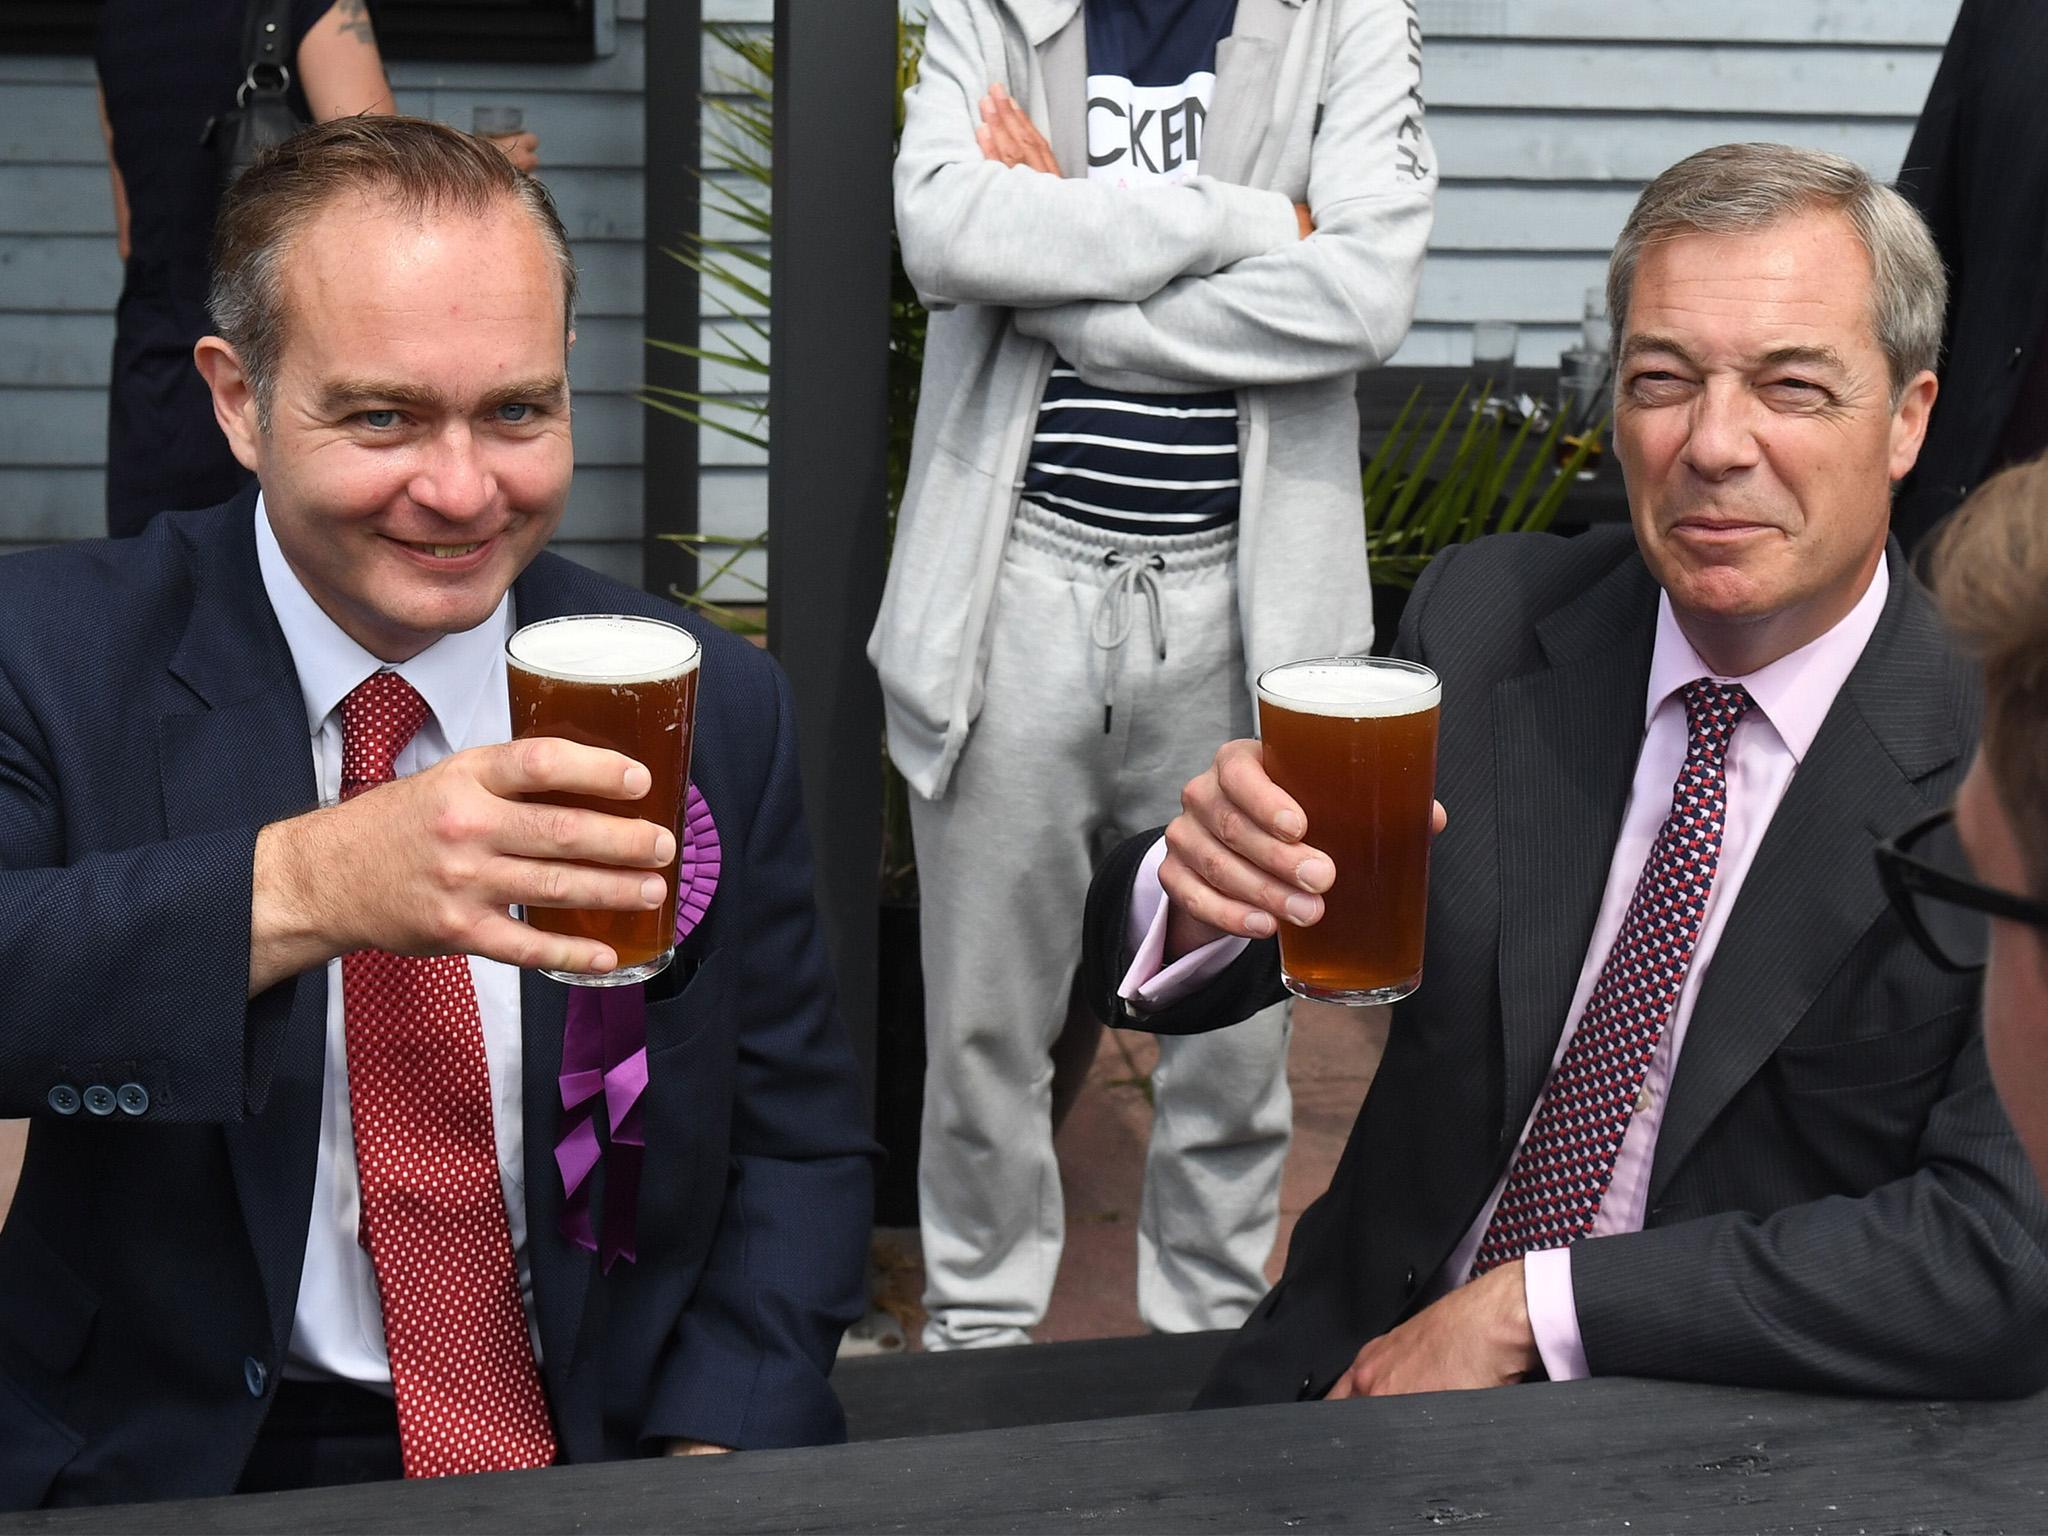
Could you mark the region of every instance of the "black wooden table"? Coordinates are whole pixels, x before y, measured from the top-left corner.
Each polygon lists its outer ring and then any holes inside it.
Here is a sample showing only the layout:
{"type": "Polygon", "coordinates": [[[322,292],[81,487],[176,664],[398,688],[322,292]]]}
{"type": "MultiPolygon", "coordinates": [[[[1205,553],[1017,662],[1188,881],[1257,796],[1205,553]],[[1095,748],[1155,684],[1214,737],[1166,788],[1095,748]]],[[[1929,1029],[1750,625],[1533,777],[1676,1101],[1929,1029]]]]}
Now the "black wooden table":
{"type": "MultiPolygon", "coordinates": [[[[1045,1424],[818,1449],[624,1464],[197,1502],[38,1513],[0,1518],[0,1531],[188,1532],[663,1531],[748,1532],[1353,1531],[1738,1532],[2048,1531],[2048,1398],[2010,1404],[1871,1401],[1620,1380],[1599,1380],[1494,1391],[1045,1424]]],[[[918,1361],[893,1362],[911,1383],[918,1361]]]]}

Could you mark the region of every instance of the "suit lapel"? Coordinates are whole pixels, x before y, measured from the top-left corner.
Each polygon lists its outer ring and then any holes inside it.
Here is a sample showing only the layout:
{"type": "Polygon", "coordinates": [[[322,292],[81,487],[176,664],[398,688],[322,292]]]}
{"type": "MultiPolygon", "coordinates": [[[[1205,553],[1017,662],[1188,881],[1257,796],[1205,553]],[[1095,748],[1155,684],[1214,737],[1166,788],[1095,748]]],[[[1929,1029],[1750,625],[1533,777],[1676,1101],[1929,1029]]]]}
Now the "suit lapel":
{"type": "MultiPolygon", "coordinates": [[[[520,972],[522,1059],[522,1124],[528,1257],[546,1381],[552,1403],[565,1402],[595,1256],[559,1236],[563,1182],[553,1154],[562,1121],[559,1085],[568,987],[531,969],[520,972]]],[[[514,620],[520,625],[560,616],[566,611],[558,583],[549,580],[550,561],[543,555],[514,584],[514,620]]],[[[593,1210],[602,1210],[602,1182],[593,1188],[593,1210]]],[[[603,1180],[601,1164],[592,1179],[603,1180]]]]}
{"type": "Polygon", "coordinates": [[[1502,910],[1499,953],[1504,1059],[1503,1135],[1518,1135],[1554,1055],[1595,922],[1640,750],[1657,591],[1639,560],[1630,559],[1575,603],[1540,623],[1537,633],[1551,666],[1500,683],[1493,698],[1502,910]]]}
{"type": "MultiPolygon", "coordinates": [[[[558,1084],[568,988],[530,969],[521,972],[522,1094],[527,1247],[545,1373],[551,1402],[564,1402],[594,1256],[559,1236],[563,1186],[553,1151],[561,1120],[558,1084]]],[[[601,1187],[593,1191],[593,1210],[602,1210],[601,1187]]],[[[602,1179],[602,1167],[592,1177],[602,1179]]]]}
{"type": "Polygon", "coordinates": [[[1216,81],[1201,143],[1200,168],[1202,175],[1239,184],[1247,183],[1274,114],[1274,81],[1281,55],[1299,9],[1299,0],[1239,0],[1232,33],[1218,44],[1216,81]]]}
{"type": "Polygon", "coordinates": [[[1886,900],[1873,863],[1873,846],[1931,808],[1915,782],[1955,762],[1966,748],[1953,715],[1946,643],[1924,594],[1897,558],[1891,559],[1891,592],[1874,636],[1845,684],[1767,828],[1701,985],[1675,1073],[1654,1159],[1649,1198],[1654,1202],[1708,1127],[1797,1025],[1848,952],[1884,911],[1886,900]]]}
{"type": "MultiPolygon", "coordinates": [[[[188,546],[197,579],[192,614],[168,668],[195,696],[195,709],[163,714],[158,723],[160,782],[168,840],[263,824],[306,812],[317,803],[304,703],[290,654],[264,594],[253,539],[253,495],[245,495],[221,511],[221,528],[188,546]]],[[[247,1118],[224,1127],[230,1166],[261,1273],[278,1346],[284,1347],[296,1306],[316,1161],[324,1071],[326,992],[324,970],[282,984],[290,1011],[264,1102],[247,1118]]]]}

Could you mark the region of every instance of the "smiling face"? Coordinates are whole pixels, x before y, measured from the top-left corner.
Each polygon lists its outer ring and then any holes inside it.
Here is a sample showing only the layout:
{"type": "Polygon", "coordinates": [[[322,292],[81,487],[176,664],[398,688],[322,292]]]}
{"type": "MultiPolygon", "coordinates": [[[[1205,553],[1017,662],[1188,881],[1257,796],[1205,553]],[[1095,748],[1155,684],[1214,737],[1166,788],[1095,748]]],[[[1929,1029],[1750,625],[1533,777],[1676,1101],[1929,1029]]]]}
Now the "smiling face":
{"type": "Polygon", "coordinates": [[[293,573],[337,625],[380,659],[397,662],[488,618],[516,576],[545,544],[562,517],[573,469],[562,280],[532,221],[510,200],[481,217],[456,212],[409,218],[383,201],[351,198],[323,208],[294,238],[283,259],[288,321],[267,428],[225,342],[201,342],[200,363],[215,391],[216,411],[239,458],[259,476],[270,521],[293,573]]]}
{"type": "Polygon", "coordinates": [[[1931,372],[1910,381],[1897,406],[1873,323],[1871,261],[1849,221],[1837,212],[1816,209],[1746,234],[1687,233],[1646,246],[1637,266],[1619,354],[1614,431],[1638,542],[1689,640],[1717,673],[1742,676],[1820,637],[1855,606],[1882,556],[1889,523],[1890,487],[1916,459],[1937,385],[1931,372]]]}

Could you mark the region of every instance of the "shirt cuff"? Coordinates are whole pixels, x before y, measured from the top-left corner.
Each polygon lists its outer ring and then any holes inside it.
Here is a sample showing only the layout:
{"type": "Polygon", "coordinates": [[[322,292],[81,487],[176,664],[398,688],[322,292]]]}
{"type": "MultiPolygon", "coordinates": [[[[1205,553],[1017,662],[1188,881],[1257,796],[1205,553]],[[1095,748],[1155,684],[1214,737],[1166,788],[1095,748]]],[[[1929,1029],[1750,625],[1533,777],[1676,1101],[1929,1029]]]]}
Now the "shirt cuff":
{"type": "Polygon", "coordinates": [[[1117,992],[1139,1012],[1160,1010],[1186,998],[1223,971],[1250,945],[1247,938],[1225,935],[1162,967],[1169,904],[1158,876],[1167,850],[1163,837],[1147,852],[1135,875],[1127,923],[1127,940],[1135,954],[1117,992]]]}
{"type": "Polygon", "coordinates": [[[1570,1246],[1528,1252],[1523,1259],[1526,1304],[1534,1340],[1550,1381],[1581,1380],[1590,1375],[1577,1318],[1570,1264],[1570,1246]]]}

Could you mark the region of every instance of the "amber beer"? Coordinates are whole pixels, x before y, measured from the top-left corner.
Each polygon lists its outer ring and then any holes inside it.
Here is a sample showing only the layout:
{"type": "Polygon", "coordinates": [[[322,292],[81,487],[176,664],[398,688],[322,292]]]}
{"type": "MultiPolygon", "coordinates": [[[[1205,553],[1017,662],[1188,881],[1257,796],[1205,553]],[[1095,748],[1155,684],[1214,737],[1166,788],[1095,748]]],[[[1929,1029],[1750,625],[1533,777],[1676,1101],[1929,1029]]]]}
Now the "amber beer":
{"type": "Polygon", "coordinates": [[[534,797],[545,802],[649,821],[678,833],[678,855],[662,873],[668,891],[660,911],[621,911],[526,907],[525,920],[543,931],[602,941],[617,952],[620,968],[605,974],[544,973],[573,984],[608,986],[646,980],[666,967],[673,955],[682,804],[690,764],[700,653],[698,641],[684,629],[656,620],[618,614],[556,618],[522,627],[506,644],[512,737],[556,737],[620,752],[647,766],[653,780],[649,793],[637,802],[553,793],[534,797]]]}
{"type": "Polygon", "coordinates": [[[1306,929],[1280,924],[1280,951],[1284,984],[1302,997],[1355,1005],[1392,1002],[1414,991],[1421,978],[1440,683],[1428,667],[1378,658],[1346,657],[1300,661],[1270,669],[1258,679],[1259,719],[1267,775],[1299,803],[1307,821],[1306,842],[1328,854],[1336,870],[1322,920],[1306,929]]]}

